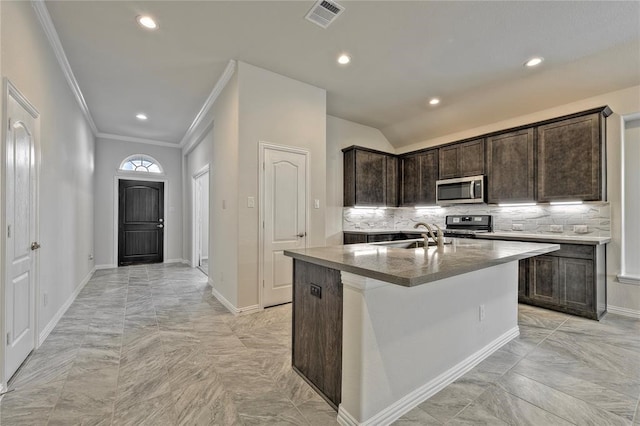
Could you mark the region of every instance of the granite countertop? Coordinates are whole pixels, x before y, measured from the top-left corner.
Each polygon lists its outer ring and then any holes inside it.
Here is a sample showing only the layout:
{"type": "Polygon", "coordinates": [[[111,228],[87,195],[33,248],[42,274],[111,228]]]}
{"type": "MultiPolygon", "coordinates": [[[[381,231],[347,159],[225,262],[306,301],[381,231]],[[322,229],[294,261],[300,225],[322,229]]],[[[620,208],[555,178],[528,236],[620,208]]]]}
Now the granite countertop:
{"type": "Polygon", "coordinates": [[[611,241],[611,237],[605,237],[578,235],[556,234],[550,234],[528,233],[517,231],[512,232],[495,232],[479,234],[477,236],[478,239],[505,240],[540,242],[591,245],[597,245],[609,243],[611,241]]]}
{"type": "MultiPolygon", "coordinates": [[[[611,237],[604,237],[587,235],[567,234],[551,234],[529,233],[518,231],[496,231],[498,232],[483,233],[477,234],[477,239],[507,240],[522,241],[559,243],[572,244],[595,245],[606,244],[611,241],[611,237]]],[[[399,229],[395,230],[370,228],[372,229],[345,230],[344,232],[355,234],[369,235],[403,233],[414,233],[419,234],[424,232],[424,228],[420,229],[399,229]]]]}
{"type": "Polygon", "coordinates": [[[291,257],[330,268],[400,285],[410,287],[485,268],[554,251],[561,248],[556,244],[507,241],[451,238],[452,244],[447,244],[442,248],[434,247],[409,249],[397,248],[378,243],[372,244],[357,244],[290,250],[285,250],[284,254],[291,257]]]}

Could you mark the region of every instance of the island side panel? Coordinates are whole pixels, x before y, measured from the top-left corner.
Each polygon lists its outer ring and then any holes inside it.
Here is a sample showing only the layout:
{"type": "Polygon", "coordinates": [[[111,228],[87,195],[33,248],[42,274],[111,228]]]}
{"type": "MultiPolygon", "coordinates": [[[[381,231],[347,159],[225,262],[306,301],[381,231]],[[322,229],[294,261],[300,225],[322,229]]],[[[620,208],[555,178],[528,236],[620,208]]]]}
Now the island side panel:
{"type": "Polygon", "coordinates": [[[292,366],[306,380],[336,409],[341,401],[342,369],[342,321],[343,295],[340,271],[294,259],[292,366]],[[319,289],[319,293],[312,294],[312,285],[315,290],[319,289]]]}
{"type": "Polygon", "coordinates": [[[344,272],[342,278],[344,292],[343,359],[343,386],[338,416],[340,424],[389,424],[455,380],[519,334],[517,320],[518,261],[508,263],[408,288],[344,272]],[[479,306],[484,305],[484,318],[480,318],[479,306]]]}

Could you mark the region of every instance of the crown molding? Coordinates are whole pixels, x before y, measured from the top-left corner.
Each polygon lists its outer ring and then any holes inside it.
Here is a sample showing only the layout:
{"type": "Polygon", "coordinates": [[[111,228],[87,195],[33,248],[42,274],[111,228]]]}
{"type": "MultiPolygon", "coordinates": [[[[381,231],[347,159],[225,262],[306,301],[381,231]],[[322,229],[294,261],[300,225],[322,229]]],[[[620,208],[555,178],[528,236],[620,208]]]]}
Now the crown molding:
{"type": "Polygon", "coordinates": [[[222,74],[216,83],[213,89],[209,95],[180,142],[180,147],[183,148],[187,145],[188,141],[193,137],[197,129],[206,119],[206,115],[213,106],[217,98],[233,75],[236,67],[236,60],[230,60],[222,74]]]}
{"type": "Polygon", "coordinates": [[[47,38],[50,43],[64,75],[78,103],[80,108],[94,135],[98,134],[97,128],[72,70],[65,53],[58,35],[47,8],[43,0],[32,0],[31,3],[34,9],[47,38]]]}
{"type": "Polygon", "coordinates": [[[164,147],[179,149],[181,148],[179,144],[163,141],[159,141],[150,139],[135,137],[112,134],[106,133],[97,133],[95,136],[98,138],[129,142],[146,144],[164,147]]]}

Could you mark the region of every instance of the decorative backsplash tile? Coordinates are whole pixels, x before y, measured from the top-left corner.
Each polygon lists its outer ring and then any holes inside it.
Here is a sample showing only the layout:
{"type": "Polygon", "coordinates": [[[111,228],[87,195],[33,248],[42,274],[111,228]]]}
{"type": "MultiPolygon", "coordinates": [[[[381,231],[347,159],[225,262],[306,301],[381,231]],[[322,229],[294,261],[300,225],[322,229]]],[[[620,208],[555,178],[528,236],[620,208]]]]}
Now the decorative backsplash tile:
{"type": "Polygon", "coordinates": [[[401,230],[411,229],[418,222],[434,223],[444,228],[446,215],[469,215],[488,214],[493,216],[494,230],[502,232],[521,232],[530,233],[575,235],[574,225],[586,225],[586,232],[580,232],[581,235],[600,236],[610,236],[610,205],[606,202],[591,202],[578,205],[542,205],[514,207],[504,207],[493,205],[479,205],[457,206],[430,209],[398,208],[380,208],[376,209],[348,208],[343,208],[343,231],[349,231],[370,229],[401,230]],[[562,229],[557,232],[558,224],[562,229]],[[553,232],[552,225],[556,225],[553,232]]]}

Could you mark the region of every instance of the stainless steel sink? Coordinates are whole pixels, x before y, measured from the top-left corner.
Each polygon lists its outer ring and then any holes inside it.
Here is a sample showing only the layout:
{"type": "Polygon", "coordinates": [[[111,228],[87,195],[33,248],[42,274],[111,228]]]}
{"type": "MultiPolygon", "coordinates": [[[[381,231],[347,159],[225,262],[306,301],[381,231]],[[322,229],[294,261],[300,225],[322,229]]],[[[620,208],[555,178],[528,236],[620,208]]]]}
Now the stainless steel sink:
{"type": "MultiPolygon", "coordinates": [[[[410,240],[393,241],[385,242],[371,243],[371,244],[388,247],[397,248],[407,249],[424,248],[424,239],[414,239],[410,240]]],[[[428,246],[435,246],[437,245],[434,241],[430,240],[428,242],[428,246]]],[[[451,242],[450,238],[445,238],[444,244],[450,244],[451,242]]]]}

